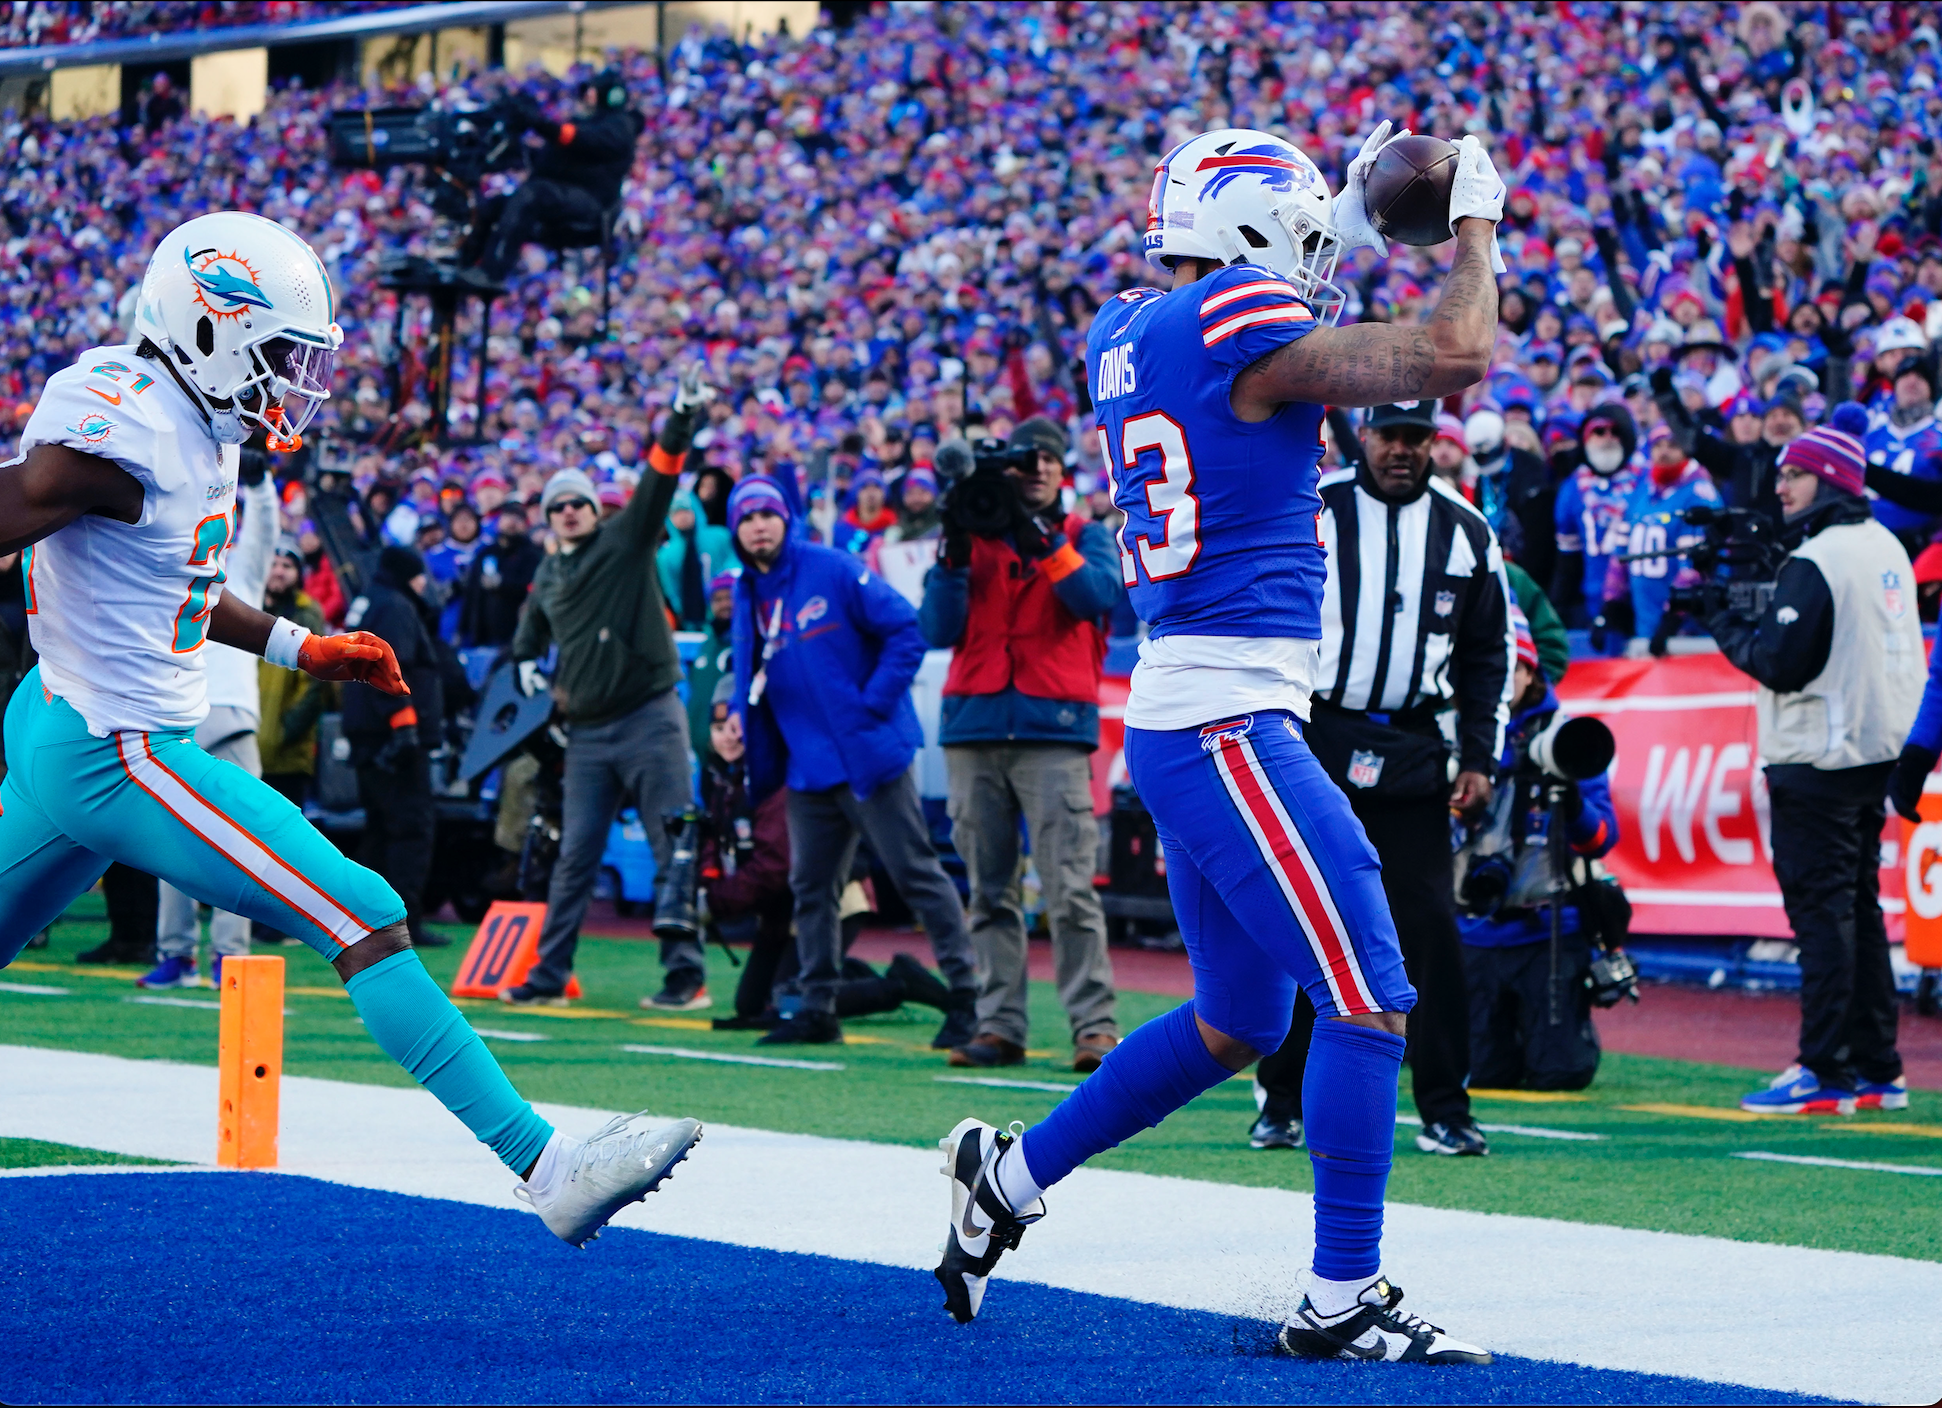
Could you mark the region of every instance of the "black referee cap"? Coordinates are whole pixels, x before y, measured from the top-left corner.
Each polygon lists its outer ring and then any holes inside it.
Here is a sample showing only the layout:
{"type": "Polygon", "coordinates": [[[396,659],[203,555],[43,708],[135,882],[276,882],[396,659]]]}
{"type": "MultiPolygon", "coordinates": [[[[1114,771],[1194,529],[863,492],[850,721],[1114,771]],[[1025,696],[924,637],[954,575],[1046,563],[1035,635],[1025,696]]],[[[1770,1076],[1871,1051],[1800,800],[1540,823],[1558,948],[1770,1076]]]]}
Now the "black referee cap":
{"type": "Polygon", "coordinates": [[[1385,404],[1372,408],[1366,425],[1373,429],[1382,429],[1394,426],[1415,426],[1434,431],[1436,424],[1437,401],[1432,398],[1414,401],[1385,404]]]}

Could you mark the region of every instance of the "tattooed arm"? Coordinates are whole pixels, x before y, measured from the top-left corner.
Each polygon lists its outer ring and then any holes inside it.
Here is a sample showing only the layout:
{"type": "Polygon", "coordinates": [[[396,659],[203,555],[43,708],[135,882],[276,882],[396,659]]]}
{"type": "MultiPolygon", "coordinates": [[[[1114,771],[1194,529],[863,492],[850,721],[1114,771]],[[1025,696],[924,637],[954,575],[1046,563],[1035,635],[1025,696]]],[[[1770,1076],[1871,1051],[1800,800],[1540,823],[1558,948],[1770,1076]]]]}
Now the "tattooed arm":
{"type": "Polygon", "coordinates": [[[1342,406],[1366,406],[1451,395],[1481,380],[1487,372],[1497,326],[1498,294],[1488,259],[1494,226],[1489,220],[1475,218],[1459,221],[1456,257],[1430,321],[1416,328],[1374,323],[1318,329],[1246,368],[1234,381],[1232,405],[1239,418],[1253,423],[1266,419],[1285,403],[1296,402],[1342,406]]]}

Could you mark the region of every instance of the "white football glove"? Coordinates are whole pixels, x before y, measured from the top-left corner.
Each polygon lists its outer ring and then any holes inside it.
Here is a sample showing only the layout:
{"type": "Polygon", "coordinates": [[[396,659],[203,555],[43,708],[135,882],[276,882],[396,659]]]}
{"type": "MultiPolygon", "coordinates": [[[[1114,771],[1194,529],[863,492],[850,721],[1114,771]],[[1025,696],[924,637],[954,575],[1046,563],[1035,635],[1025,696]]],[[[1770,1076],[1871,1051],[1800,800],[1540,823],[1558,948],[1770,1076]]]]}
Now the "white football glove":
{"type": "MultiPolygon", "coordinates": [[[[1454,238],[1458,220],[1465,218],[1481,218],[1496,223],[1502,220],[1507,189],[1479,138],[1471,133],[1458,142],[1459,157],[1452,183],[1450,206],[1450,230],[1454,238]]],[[[1490,253],[1491,268],[1494,275],[1507,272],[1493,229],[1490,253]]]]}
{"type": "Polygon", "coordinates": [[[521,694],[529,699],[545,692],[549,684],[537,661],[526,660],[518,663],[516,675],[517,685],[521,694]]]}
{"type": "Polygon", "coordinates": [[[1348,165],[1342,190],[1335,198],[1331,208],[1331,222],[1341,240],[1344,253],[1360,248],[1370,248],[1386,258],[1388,252],[1387,242],[1371,223],[1366,207],[1366,180],[1379,151],[1390,142],[1411,135],[1407,129],[1391,136],[1392,123],[1385,119],[1368,136],[1357,155],[1348,165]]]}
{"type": "Polygon", "coordinates": [[[695,362],[681,372],[671,408],[677,412],[686,412],[699,409],[713,400],[716,394],[715,388],[702,378],[702,364],[695,362]]]}

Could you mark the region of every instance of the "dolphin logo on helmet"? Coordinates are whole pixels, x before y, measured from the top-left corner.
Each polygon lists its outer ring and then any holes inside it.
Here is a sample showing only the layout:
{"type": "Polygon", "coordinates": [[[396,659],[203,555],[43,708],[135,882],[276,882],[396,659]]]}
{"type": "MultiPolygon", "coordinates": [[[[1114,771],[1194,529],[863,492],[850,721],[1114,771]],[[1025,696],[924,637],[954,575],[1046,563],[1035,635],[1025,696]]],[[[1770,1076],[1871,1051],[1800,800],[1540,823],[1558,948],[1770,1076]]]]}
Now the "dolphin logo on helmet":
{"type": "Polygon", "coordinates": [[[233,313],[250,306],[271,310],[273,303],[254,280],[254,271],[234,255],[224,255],[211,248],[192,252],[185,249],[184,256],[191,277],[202,292],[211,298],[221,300],[227,305],[220,309],[211,308],[212,312],[233,313]],[[227,264],[238,265],[251,275],[247,279],[232,271],[227,264]],[[196,267],[195,260],[211,255],[210,262],[200,269],[196,267]]]}

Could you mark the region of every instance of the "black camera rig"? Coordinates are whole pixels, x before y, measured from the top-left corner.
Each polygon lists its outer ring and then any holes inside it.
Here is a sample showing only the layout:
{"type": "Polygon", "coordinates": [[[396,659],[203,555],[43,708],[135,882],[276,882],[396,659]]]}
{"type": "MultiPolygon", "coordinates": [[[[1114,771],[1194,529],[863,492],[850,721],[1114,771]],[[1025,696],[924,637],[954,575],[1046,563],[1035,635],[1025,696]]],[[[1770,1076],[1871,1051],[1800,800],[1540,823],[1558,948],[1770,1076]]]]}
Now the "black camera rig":
{"type": "Polygon", "coordinates": [[[950,441],[940,446],[934,462],[945,494],[942,513],[971,535],[989,538],[1004,537],[1018,528],[1028,516],[1015,483],[1009,476],[1011,471],[1028,472],[1036,466],[1037,449],[1029,446],[1008,446],[997,438],[986,437],[974,442],[950,441]]]}
{"type": "Polygon", "coordinates": [[[326,122],[332,164],[340,168],[384,171],[400,165],[423,165],[431,178],[427,199],[437,213],[459,224],[470,224],[477,188],[487,173],[522,168],[526,157],[519,139],[526,127],[525,114],[517,104],[504,102],[473,110],[449,110],[401,107],[337,111],[326,122]]]}
{"type": "Polygon", "coordinates": [[[1685,557],[1702,579],[1698,583],[1670,588],[1666,609],[1650,643],[1651,654],[1664,655],[1669,637],[1687,620],[1704,620],[1723,611],[1750,622],[1759,619],[1772,600],[1779,568],[1787,553],[1774,521],[1762,511],[1699,503],[1680,512],[1679,521],[1702,530],[1699,542],[1617,557],[1620,563],[1685,557]]]}

